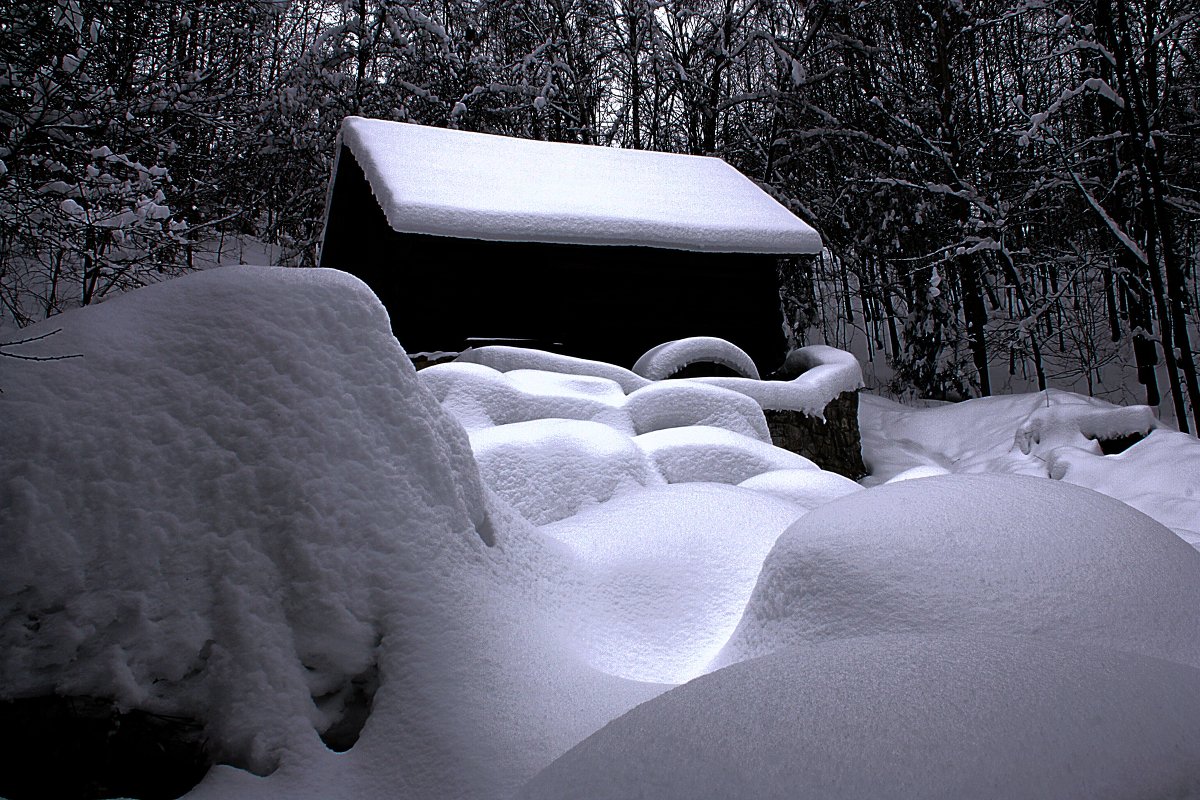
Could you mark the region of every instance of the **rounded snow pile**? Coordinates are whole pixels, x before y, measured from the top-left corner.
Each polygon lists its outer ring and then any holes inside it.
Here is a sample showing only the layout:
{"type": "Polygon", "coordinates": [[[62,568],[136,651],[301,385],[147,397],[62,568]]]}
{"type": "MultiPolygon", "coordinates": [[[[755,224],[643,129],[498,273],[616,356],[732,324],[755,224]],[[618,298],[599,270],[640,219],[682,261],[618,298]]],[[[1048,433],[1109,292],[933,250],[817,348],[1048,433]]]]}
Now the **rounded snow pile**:
{"type": "Polygon", "coordinates": [[[1200,554],[1154,520],[1111,498],[1068,484],[1030,477],[953,475],[900,482],[862,491],[819,507],[789,527],[767,558],[742,620],[716,664],[727,664],[800,644],[866,635],[913,632],[986,632],[1029,635],[1084,644],[1108,646],[1200,666],[1200,554]]]}
{"type": "Polygon", "coordinates": [[[6,363],[0,431],[0,525],[7,548],[0,562],[0,687],[4,697],[56,694],[108,698],[130,708],[202,720],[216,757],[269,772],[286,748],[337,722],[355,680],[375,673],[385,629],[386,599],[422,583],[416,573],[444,571],[485,551],[493,536],[477,469],[464,431],[423,388],[390,332],[386,312],[365,285],[342,272],[229,267],[189,275],[55,318],[27,331],[30,336],[62,330],[26,348],[25,355],[80,354],[65,361],[6,363]]]}
{"type": "Polygon", "coordinates": [[[1065,646],[1040,640],[960,634],[867,637],[803,646],[738,664],[697,679],[645,703],[596,732],[537,775],[518,796],[526,800],[586,797],[590,800],[691,800],[904,797],[959,799],[1052,797],[1096,800],[1195,796],[1200,790],[1200,669],[1137,654],[1104,648],[1065,646]]]}
{"type": "Polygon", "coordinates": [[[756,365],[747,353],[728,341],[717,337],[690,337],[665,343],[652,348],[639,358],[631,370],[635,373],[650,380],[663,380],[696,362],[708,362],[723,365],[744,378],[755,380],[760,378],[756,365]]]}
{"type": "Polygon", "coordinates": [[[562,614],[587,663],[606,673],[642,681],[678,683],[700,675],[734,630],[752,590],[763,561],[779,534],[802,513],[790,503],[718,483],[690,483],[654,487],[628,492],[540,530],[544,534],[563,543],[578,560],[571,596],[562,614]]]}
{"type": "Polygon", "coordinates": [[[618,492],[636,487],[663,484],[663,479],[648,458],[630,437],[598,422],[562,419],[544,419],[487,428],[471,433],[470,439],[482,476],[488,485],[535,525],[550,523],[576,513],[583,507],[607,500],[618,492]]]}

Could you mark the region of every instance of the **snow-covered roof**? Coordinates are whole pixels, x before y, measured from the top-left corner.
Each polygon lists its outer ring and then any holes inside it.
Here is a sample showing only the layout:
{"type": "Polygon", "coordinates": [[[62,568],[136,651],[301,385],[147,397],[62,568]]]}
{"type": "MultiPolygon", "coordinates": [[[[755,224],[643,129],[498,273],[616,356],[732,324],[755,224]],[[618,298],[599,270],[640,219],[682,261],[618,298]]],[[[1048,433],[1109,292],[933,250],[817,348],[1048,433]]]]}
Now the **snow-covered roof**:
{"type": "Polygon", "coordinates": [[[792,254],[817,254],[822,247],[819,234],[736,169],[716,158],[529,140],[349,116],[342,124],[341,140],[359,163],[391,227],[398,232],[493,240],[572,244],[635,245],[699,251],[792,254]]]}

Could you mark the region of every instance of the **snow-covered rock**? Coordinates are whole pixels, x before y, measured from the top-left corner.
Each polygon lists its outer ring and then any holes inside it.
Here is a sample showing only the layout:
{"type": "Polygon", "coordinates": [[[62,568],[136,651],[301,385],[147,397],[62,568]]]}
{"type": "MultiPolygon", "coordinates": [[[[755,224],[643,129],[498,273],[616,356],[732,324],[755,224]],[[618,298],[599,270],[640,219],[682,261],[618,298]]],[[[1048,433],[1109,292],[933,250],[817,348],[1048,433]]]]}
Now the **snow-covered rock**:
{"type": "Polygon", "coordinates": [[[784,533],[767,559],[742,620],[716,663],[727,664],[801,644],[887,633],[979,632],[1023,635],[1084,645],[1110,646],[1200,667],[1200,622],[1193,610],[1200,606],[1200,554],[1152,519],[1117,501],[1065,483],[1025,477],[952,475],[890,484],[843,497],[808,513],[784,533]]]}
{"type": "Polygon", "coordinates": [[[486,428],[471,433],[470,441],[482,475],[487,484],[536,526],[556,521],[631,488],[664,484],[664,480],[652,462],[630,437],[598,422],[561,419],[545,419],[486,428]]]}
{"type": "Polygon", "coordinates": [[[863,490],[861,486],[845,477],[832,472],[807,469],[784,469],[769,471],[747,479],[738,484],[742,488],[778,497],[806,509],[810,509],[851,493],[863,490]]]}
{"type": "Polygon", "coordinates": [[[752,438],[720,428],[703,426],[659,430],[637,436],[633,440],[651,459],[668,483],[676,483],[700,481],[738,484],[752,477],[772,470],[819,469],[812,461],[799,455],[752,438]]]}
{"type": "Polygon", "coordinates": [[[760,376],[757,367],[747,353],[728,341],[715,337],[689,337],[659,345],[646,352],[632,367],[635,373],[651,380],[663,380],[689,365],[698,362],[710,362],[726,366],[744,378],[758,380],[760,376]]]}
{"type": "Polygon", "coordinates": [[[605,378],[521,369],[505,372],[467,361],[456,361],[429,367],[420,371],[420,380],[438,399],[442,406],[469,431],[532,420],[554,418],[598,421],[631,435],[635,432],[633,423],[623,408],[626,398],[618,384],[605,378]]]}
{"type": "Polygon", "coordinates": [[[636,433],[641,434],[664,429],[697,426],[718,427],[771,444],[771,437],[762,410],[751,398],[736,392],[690,381],[675,380],[651,384],[635,391],[626,398],[624,408],[629,415],[636,433]]]}
{"type": "Polygon", "coordinates": [[[517,795],[524,800],[556,800],[567,797],[622,800],[652,796],[658,800],[724,800],[734,797],[779,800],[881,797],[959,798],[976,797],[1018,800],[1035,797],[1119,800],[1135,797],[1192,797],[1200,793],[1200,670],[1131,652],[958,631],[948,634],[873,636],[815,643],[734,665],[690,682],[640,706],[603,728],[543,771],[517,795]]]}

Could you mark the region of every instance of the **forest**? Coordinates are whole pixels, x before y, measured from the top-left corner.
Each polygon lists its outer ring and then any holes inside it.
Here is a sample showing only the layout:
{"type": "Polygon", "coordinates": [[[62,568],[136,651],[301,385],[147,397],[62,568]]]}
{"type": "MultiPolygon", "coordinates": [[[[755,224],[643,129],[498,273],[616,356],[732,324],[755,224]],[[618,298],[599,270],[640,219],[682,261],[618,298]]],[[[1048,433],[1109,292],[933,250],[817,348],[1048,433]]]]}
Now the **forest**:
{"type": "Polygon", "coordinates": [[[309,267],[316,262],[337,129],[345,115],[360,115],[539,139],[718,156],[742,170],[821,233],[827,250],[816,263],[781,263],[784,306],[794,343],[851,327],[891,370],[892,391],[950,400],[994,393],[997,374],[1023,377],[1035,388],[1070,384],[1090,393],[1117,374],[1134,375],[1137,401],[1160,407],[1183,431],[1200,429],[1197,359],[1200,243],[1200,11],[1191,0],[398,0],[36,0],[5,0],[0,15],[0,329],[11,329],[195,267],[221,241],[246,237],[271,244],[280,264],[309,267]]]}

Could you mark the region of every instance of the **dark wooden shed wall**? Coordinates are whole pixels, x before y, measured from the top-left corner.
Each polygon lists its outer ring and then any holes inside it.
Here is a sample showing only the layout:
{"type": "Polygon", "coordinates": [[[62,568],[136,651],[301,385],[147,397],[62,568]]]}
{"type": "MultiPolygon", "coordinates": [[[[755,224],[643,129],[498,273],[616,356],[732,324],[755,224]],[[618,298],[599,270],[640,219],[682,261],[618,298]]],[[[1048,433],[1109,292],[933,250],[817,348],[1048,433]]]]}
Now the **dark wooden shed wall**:
{"type": "Polygon", "coordinates": [[[407,352],[463,349],[468,338],[518,338],[561,344],[561,352],[628,366],[653,345],[688,336],[719,336],[746,350],[765,373],[781,364],[785,351],[774,256],[694,252],[645,247],[572,245],[492,241],[397,233],[391,229],[354,157],[343,147],[334,183],[320,264],[356,274],[376,292],[390,313],[394,333],[407,352]]]}

